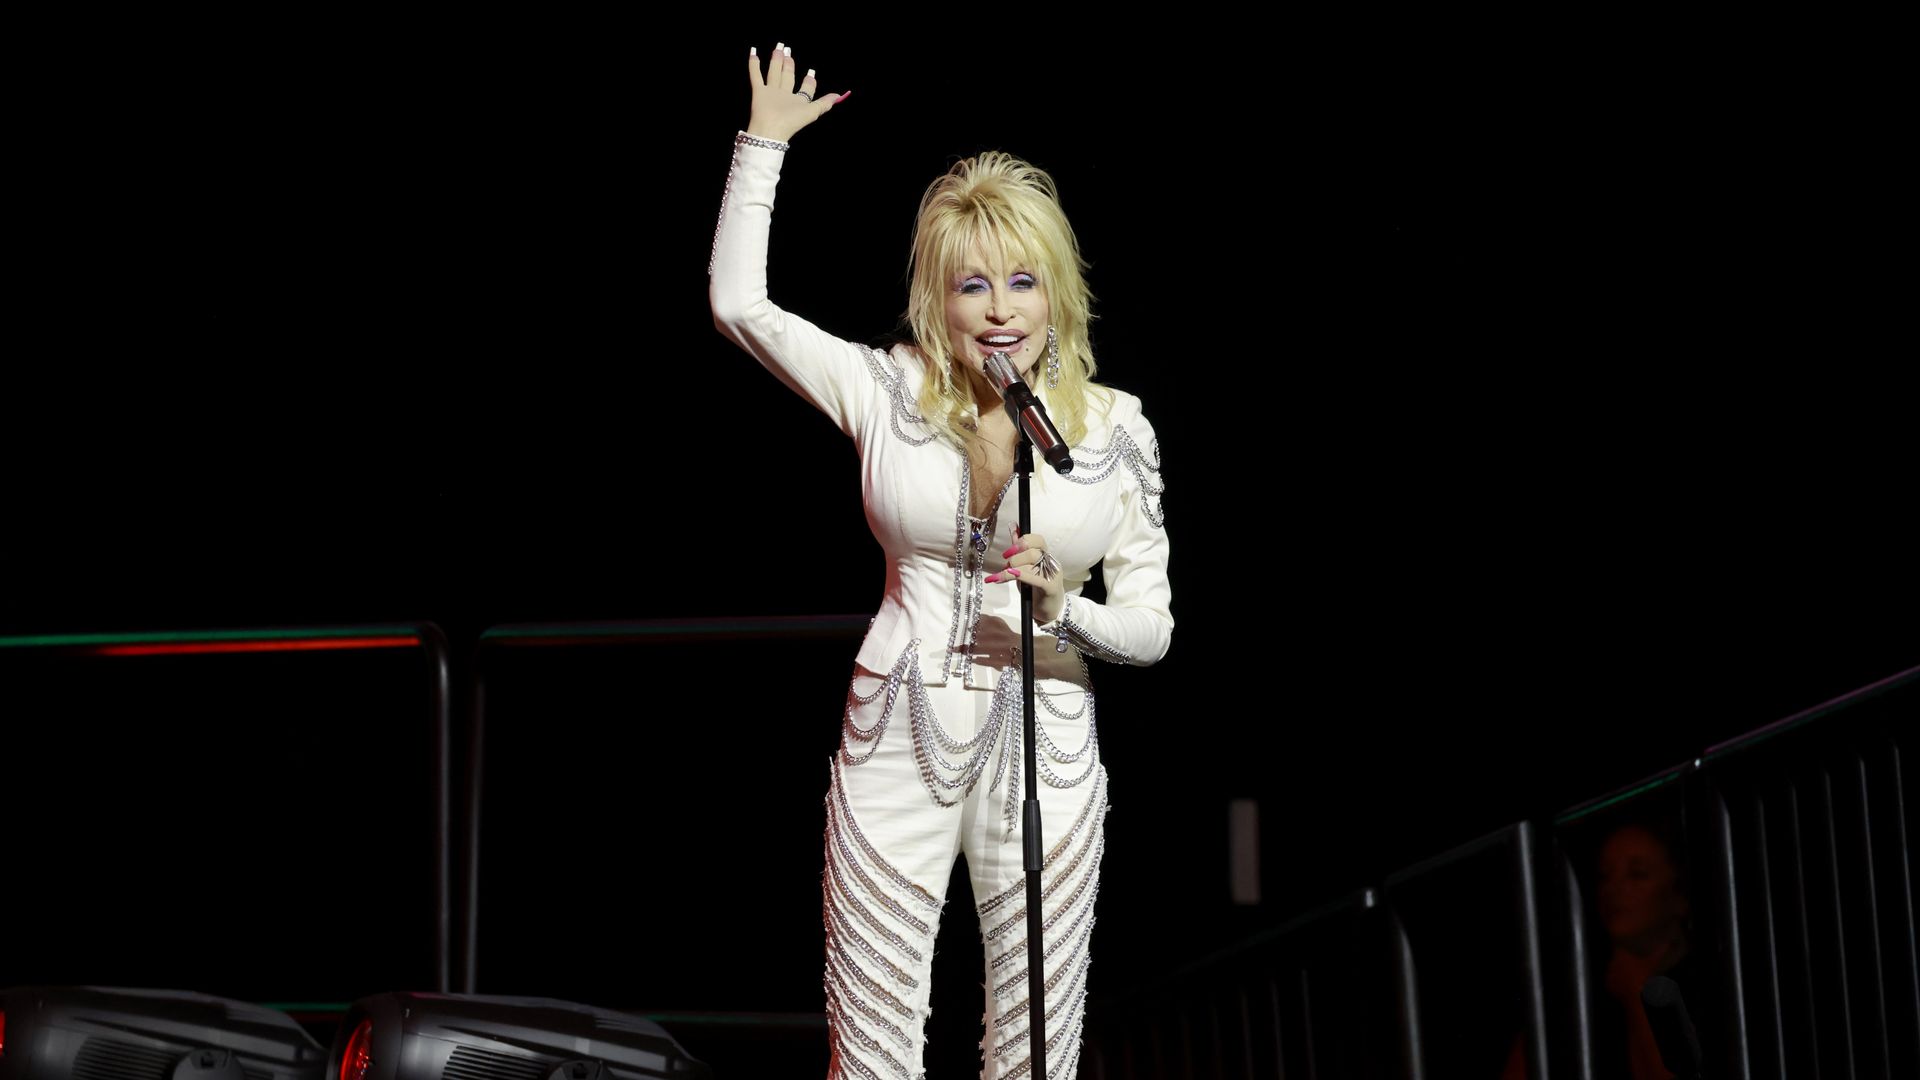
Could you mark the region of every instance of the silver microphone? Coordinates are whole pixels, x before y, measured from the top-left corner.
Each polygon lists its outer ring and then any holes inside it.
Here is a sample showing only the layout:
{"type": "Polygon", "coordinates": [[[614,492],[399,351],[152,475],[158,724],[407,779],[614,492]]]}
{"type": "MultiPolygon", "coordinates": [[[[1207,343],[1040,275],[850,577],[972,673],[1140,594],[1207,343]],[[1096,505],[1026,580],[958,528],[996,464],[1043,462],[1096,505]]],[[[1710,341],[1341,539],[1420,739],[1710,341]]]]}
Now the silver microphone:
{"type": "Polygon", "coordinates": [[[1060,474],[1067,474],[1073,469],[1073,460],[1069,449],[1056,430],[1044,407],[1032,390],[1018,375],[1008,354],[1001,350],[989,355],[985,362],[986,374],[1002,396],[1009,414],[1037,452],[1060,474]]]}

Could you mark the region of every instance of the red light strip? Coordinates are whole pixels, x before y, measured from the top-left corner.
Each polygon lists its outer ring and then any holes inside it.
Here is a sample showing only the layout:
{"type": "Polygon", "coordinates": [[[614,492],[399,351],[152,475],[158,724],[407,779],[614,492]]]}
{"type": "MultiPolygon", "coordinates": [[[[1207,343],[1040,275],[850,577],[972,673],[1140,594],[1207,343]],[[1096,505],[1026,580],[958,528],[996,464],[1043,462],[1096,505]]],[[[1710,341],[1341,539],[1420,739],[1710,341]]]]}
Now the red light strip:
{"type": "Polygon", "coordinates": [[[380,636],[376,637],[359,637],[151,644],[100,646],[88,651],[96,655],[111,656],[135,656],[303,651],[404,647],[416,647],[421,643],[417,636],[380,636]]]}

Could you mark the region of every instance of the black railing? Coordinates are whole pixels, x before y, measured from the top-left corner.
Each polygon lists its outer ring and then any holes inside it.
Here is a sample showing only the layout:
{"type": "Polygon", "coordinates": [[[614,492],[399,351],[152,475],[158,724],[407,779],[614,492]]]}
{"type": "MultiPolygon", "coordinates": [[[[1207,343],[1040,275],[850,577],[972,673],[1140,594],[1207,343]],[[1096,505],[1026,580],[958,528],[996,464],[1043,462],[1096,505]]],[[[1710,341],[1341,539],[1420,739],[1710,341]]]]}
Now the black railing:
{"type": "MultiPolygon", "coordinates": [[[[242,957],[264,945],[256,932],[272,923],[274,906],[291,904],[308,919],[322,907],[364,911],[363,923],[407,921],[391,935],[408,945],[383,961],[440,990],[451,990],[453,961],[451,668],[446,637],[434,623],[2,636],[10,781],[0,785],[0,810],[39,846],[39,857],[28,861],[15,845],[8,886],[0,889],[0,922],[21,931],[0,958],[0,980],[57,978],[73,964],[121,979],[141,977],[140,948],[183,950],[182,929],[165,911],[245,913],[259,925],[203,919],[212,939],[195,944],[192,955],[242,957]],[[328,679],[333,668],[301,658],[275,669],[270,658],[364,655],[417,650],[427,667],[422,726],[407,731],[339,729],[339,714],[312,715],[315,699],[360,705],[328,679]],[[378,835],[317,834],[273,818],[270,808],[296,802],[300,822],[332,825],[365,818],[356,805],[375,798],[401,803],[378,835]],[[100,864],[166,864],[166,873],[99,885],[100,864]],[[103,917],[125,941],[108,945],[98,927],[103,917]],[[121,905],[94,913],[86,903],[121,905]]],[[[418,684],[404,672],[405,695],[382,698],[388,711],[410,712],[418,684]]]]}
{"type": "Polygon", "coordinates": [[[1088,1045],[1089,1075],[1104,1078],[1406,1077],[1451,1076],[1604,1077],[1624,1072],[1628,1055],[1650,1052],[1650,1035],[1635,1044],[1637,985],[1656,968],[1679,982],[1704,1047],[1703,1075],[1715,1077],[1920,1076],[1920,949],[1916,945],[1913,861],[1914,801],[1904,786],[1904,753],[1920,715],[1919,667],[1705,751],[1696,758],[1540,822],[1521,822],[1387,876],[1377,887],[1191,966],[1153,988],[1094,1007],[1088,1045]],[[1595,893],[1622,887],[1599,862],[1607,854],[1652,870],[1669,913],[1665,940],[1636,938],[1631,898],[1594,903],[1595,893]],[[1347,993],[1320,993],[1324,972],[1346,975],[1347,993]],[[1664,959],[1633,966],[1645,950],[1664,959]],[[1348,932],[1328,933],[1335,920],[1347,920],[1348,932]]]}
{"type": "MultiPolygon", "coordinates": [[[[1521,821],[1387,876],[1377,885],[1191,965],[1127,999],[1093,1003],[1084,1069],[1094,1077],[1612,1076],[1637,1045],[1634,987],[1653,968],[1674,974],[1698,1023],[1709,1076],[1920,1076],[1920,946],[1916,942],[1913,856],[1915,798],[1905,790],[1906,754],[1920,710],[1920,667],[1702,752],[1695,758],[1542,821],[1521,821]],[[1634,967],[1642,942],[1614,898],[1607,860],[1618,847],[1660,863],[1670,925],[1659,962],[1634,967]]],[[[666,620],[637,623],[503,626],[485,633],[468,672],[454,672],[444,637],[433,624],[0,639],[0,654],[146,654],[404,647],[421,649],[430,661],[427,752],[432,811],[432,968],[437,989],[476,989],[482,908],[481,845],[488,681],[501,653],[550,646],[608,646],[746,638],[854,638],[863,616],[766,620],[666,620]],[[469,691],[463,780],[456,780],[452,698],[469,691]]]]}

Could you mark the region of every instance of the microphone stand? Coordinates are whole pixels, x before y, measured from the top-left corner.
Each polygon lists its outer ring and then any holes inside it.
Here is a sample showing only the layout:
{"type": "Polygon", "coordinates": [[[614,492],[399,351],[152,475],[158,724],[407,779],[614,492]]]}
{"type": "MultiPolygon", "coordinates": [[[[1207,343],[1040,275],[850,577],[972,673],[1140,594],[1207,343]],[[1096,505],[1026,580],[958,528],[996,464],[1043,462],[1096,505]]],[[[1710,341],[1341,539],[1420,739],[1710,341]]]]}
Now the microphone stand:
{"type": "MultiPolygon", "coordinates": [[[[1031,584],[1020,589],[1021,663],[1023,695],[1024,787],[1022,838],[1026,886],[1029,975],[1029,1032],[1031,1076],[1036,1080],[1047,1077],[1044,990],[1045,985],[1042,898],[1043,845],[1041,811],[1038,797],[1033,605],[1031,584]]],[[[1021,380],[1006,352],[994,352],[984,364],[988,375],[998,386],[1007,412],[1017,431],[1014,469],[1018,479],[1018,525],[1022,536],[1031,529],[1031,478],[1034,466],[1033,443],[1042,440],[1049,463],[1064,475],[1074,467],[1069,450],[1056,432],[1043,406],[1021,380]]]]}
{"type": "MultiPolygon", "coordinates": [[[[1027,950],[1029,965],[1029,1031],[1031,1076],[1036,1080],[1047,1077],[1045,1058],[1044,951],[1042,905],[1042,822],[1037,787],[1033,601],[1031,587],[1024,584],[1020,590],[1021,660],[1023,702],[1024,790],[1022,836],[1026,891],[1027,950]]],[[[1021,535],[1026,535],[1031,525],[1031,503],[1030,482],[1033,469],[1032,443],[1023,430],[1017,442],[1015,462],[1018,490],[1018,519],[1021,535]]],[[[1020,422],[1010,398],[1007,407],[1018,428],[1020,422]]]]}

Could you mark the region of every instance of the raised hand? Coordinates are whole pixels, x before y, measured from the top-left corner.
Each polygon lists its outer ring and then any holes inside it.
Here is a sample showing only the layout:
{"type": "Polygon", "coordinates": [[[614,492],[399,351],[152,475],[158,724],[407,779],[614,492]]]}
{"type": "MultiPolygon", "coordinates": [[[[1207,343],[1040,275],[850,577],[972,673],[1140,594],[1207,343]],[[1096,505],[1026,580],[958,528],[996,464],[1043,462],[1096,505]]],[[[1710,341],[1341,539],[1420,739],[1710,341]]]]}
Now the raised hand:
{"type": "Polygon", "coordinates": [[[795,88],[797,66],[791,55],[791,49],[778,43],[767,61],[764,72],[756,50],[750,49],[749,76],[752,89],[752,106],[746,133],[783,142],[791,139],[792,135],[824,115],[851,93],[819,95],[814,72],[810,68],[795,88]]]}

